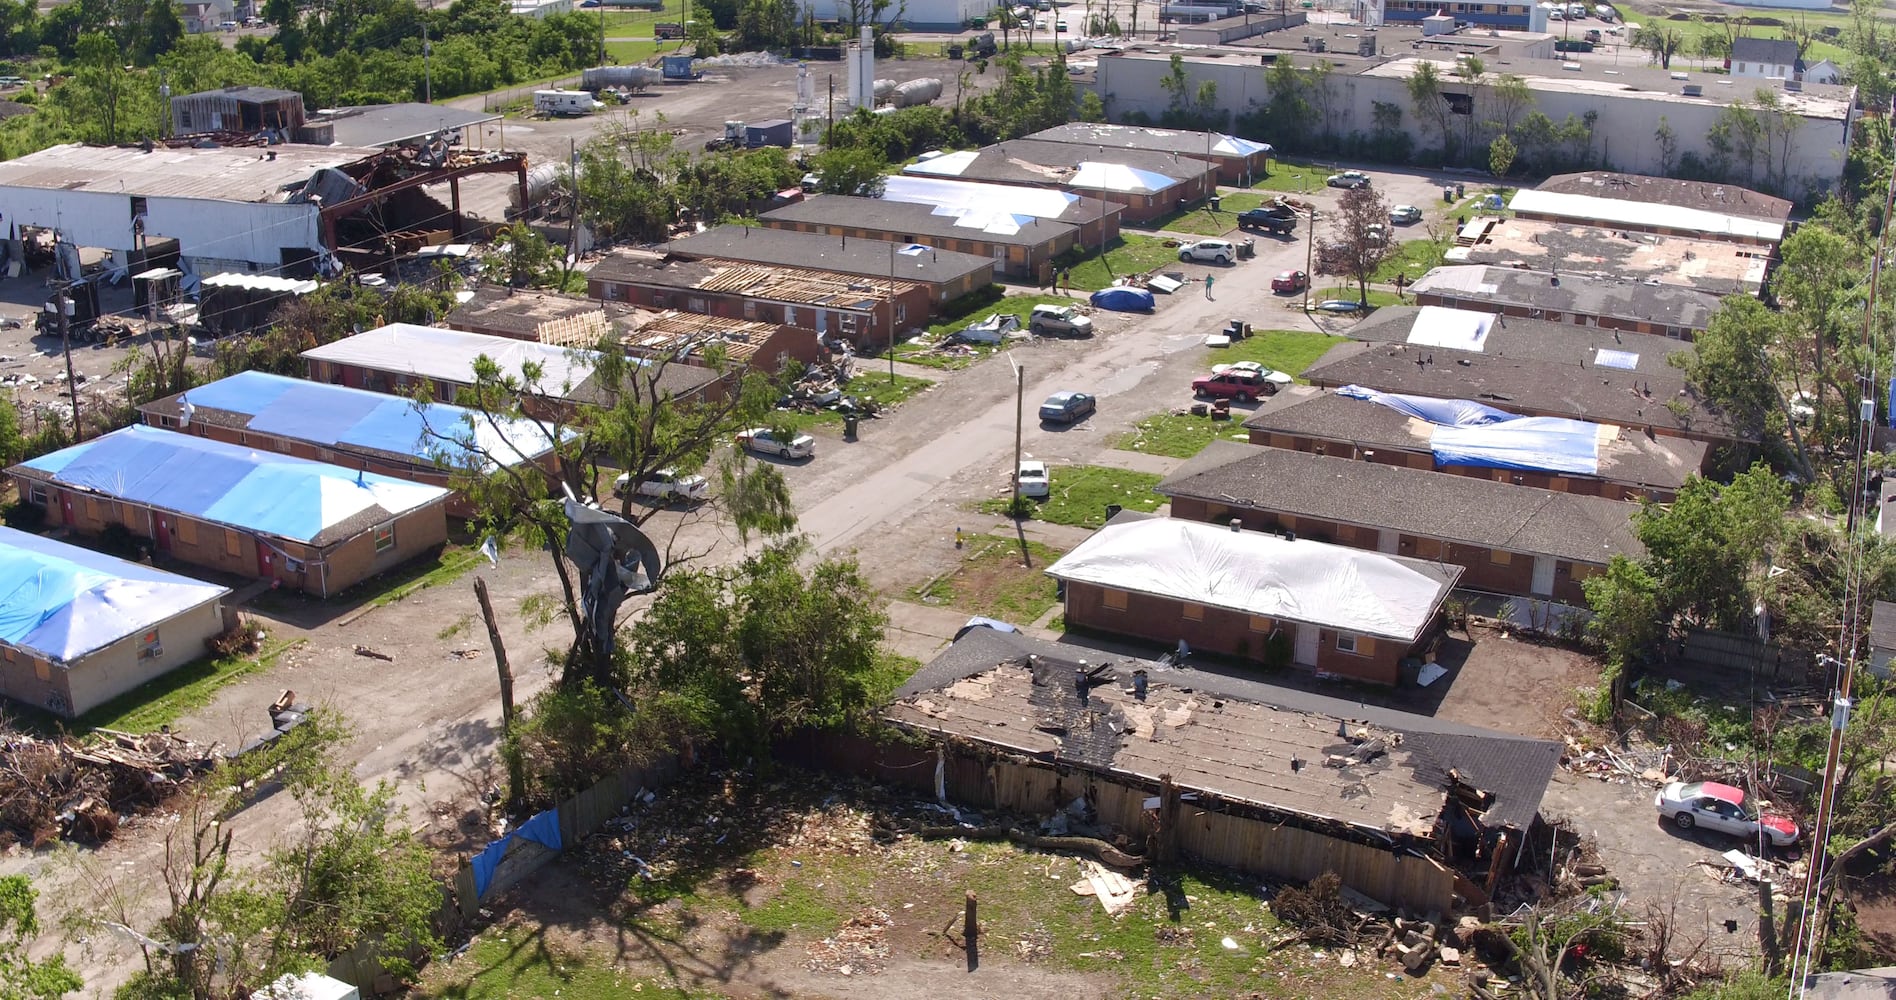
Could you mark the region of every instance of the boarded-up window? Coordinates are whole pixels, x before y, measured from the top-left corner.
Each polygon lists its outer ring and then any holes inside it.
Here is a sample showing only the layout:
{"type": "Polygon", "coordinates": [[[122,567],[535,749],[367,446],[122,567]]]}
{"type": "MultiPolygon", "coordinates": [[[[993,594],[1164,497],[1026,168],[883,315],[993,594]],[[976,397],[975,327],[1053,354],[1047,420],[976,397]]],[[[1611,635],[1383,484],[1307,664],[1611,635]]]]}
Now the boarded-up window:
{"type": "Polygon", "coordinates": [[[224,533],[224,542],[226,554],[232,557],[240,556],[242,551],[240,533],[227,529],[224,533]]]}
{"type": "Polygon", "coordinates": [[[197,541],[197,534],[195,522],[184,518],[180,518],[175,521],[175,530],[178,538],[183,544],[195,545],[197,541]]]}
{"type": "Polygon", "coordinates": [[[1441,540],[1422,538],[1415,541],[1415,554],[1417,558],[1438,559],[1442,556],[1442,545],[1441,540]]]}
{"type": "Polygon", "coordinates": [[[1251,632],[1267,633],[1273,630],[1274,621],[1268,617],[1254,616],[1249,616],[1249,628],[1251,632]]]}
{"type": "Polygon", "coordinates": [[[95,521],[103,521],[105,516],[102,502],[94,498],[88,497],[85,501],[85,509],[88,518],[95,521]]]}
{"type": "Polygon", "coordinates": [[[1186,602],[1181,609],[1181,617],[1187,621],[1202,621],[1204,610],[1203,606],[1193,603],[1186,602]]]}
{"type": "Polygon", "coordinates": [[[1103,605],[1108,609],[1124,611],[1127,607],[1127,592],[1111,589],[1106,589],[1103,593],[1103,605]]]}
{"type": "Polygon", "coordinates": [[[1489,557],[1491,563],[1497,565],[1507,565],[1511,564],[1512,554],[1504,550],[1490,550],[1489,557]]]}
{"type": "Polygon", "coordinates": [[[34,662],[35,674],[38,680],[43,682],[50,681],[50,663],[44,659],[35,658],[34,662]]]}

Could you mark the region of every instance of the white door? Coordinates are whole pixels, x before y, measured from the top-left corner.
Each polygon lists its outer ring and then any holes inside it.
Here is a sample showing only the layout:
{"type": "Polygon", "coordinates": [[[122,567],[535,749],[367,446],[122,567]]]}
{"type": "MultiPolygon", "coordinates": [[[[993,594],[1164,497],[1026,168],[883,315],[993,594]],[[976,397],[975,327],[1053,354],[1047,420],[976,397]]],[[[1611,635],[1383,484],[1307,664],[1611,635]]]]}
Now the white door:
{"type": "Polygon", "coordinates": [[[1320,630],[1316,625],[1299,625],[1296,630],[1294,662],[1301,665],[1313,666],[1317,664],[1320,630]]]}
{"type": "Polygon", "coordinates": [[[1534,563],[1531,582],[1531,592],[1536,595],[1551,596],[1554,584],[1555,568],[1555,560],[1548,556],[1536,556],[1534,563]]]}
{"type": "Polygon", "coordinates": [[[1377,551],[1388,554],[1393,554],[1398,552],[1399,532],[1387,529],[1381,529],[1378,534],[1378,540],[1377,551]]]}

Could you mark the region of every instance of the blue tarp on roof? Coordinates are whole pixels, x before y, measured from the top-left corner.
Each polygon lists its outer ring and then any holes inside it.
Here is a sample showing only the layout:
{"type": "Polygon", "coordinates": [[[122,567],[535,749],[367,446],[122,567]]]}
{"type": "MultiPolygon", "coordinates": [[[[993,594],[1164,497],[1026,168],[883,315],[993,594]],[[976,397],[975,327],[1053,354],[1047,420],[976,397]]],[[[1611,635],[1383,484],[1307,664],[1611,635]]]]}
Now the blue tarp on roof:
{"type": "Polygon", "coordinates": [[[188,391],[180,396],[195,408],[207,408],[251,416],[247,429],[333,447],[354,447],[412,457],[426,463],[465,467],[475,452],[465,446],[471,439],[484,454],[511,456],[511,463],[534,459],[549,449],[549,438],[539,426],[528,420],[469,420],[474,411],[442,403],[419,404],[403,397],[259,372],[245,372],[188,391]]]}
{"type": "Polygon", "coordinates": [[[377,506],[391,515],[399,515],[447,497],[448,490],[333,465],[273,454],[140,425],[126,428],[25,463],[24,467],[50,474],[55,482],[260,533],[308,543],[326,529],[377,506]]]}
{"type": "Polygon", "coordinates": [[[158,625],[176,615],[228,594],[227,589],[12,529],[0,528],[0,642],[36,651],[53,661],[68,662],[126,637],[158,625]]]}
{"type": "Polygon", "coordinates": [[[1598,475],[1598,448],[1602,429],[1600,424],[1563,418],[1522,416],[1471,400],[1449,400],[1381,392],[1352,385],[1337,389],[1339,395],[1373,402],[1436,425],[1429,440],[1436,464],[1591,475],[1598,475]]]}

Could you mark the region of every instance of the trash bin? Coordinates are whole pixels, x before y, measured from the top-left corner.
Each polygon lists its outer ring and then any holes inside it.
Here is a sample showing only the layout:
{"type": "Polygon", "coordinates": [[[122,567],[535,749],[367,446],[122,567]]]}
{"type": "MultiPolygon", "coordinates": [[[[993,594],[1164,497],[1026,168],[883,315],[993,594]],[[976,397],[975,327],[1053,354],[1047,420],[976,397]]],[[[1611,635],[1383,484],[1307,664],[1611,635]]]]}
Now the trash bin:
{"type": "Polygon", "coordinates": [[[845,415],[844,420],[844,436],[848,439],[855,439],[857,435],[860,417],[853,412],[845,415]]]}
{"type": "Polygon", "coordinates": [[[1214,194],[1208,198],[1209,209],[1214,212],[1220,211],[1221,203],[1221,196],[1214,194]]]}
{"type": "Polygon", "coordinates": [[[1444,186],[1442,194],[1445,203],[1452,203],[1454,199],[1453,187],[1444,186]]]}
{"type": "Polygon", "coordinates": [[[1465,184],[1461,182],[1457,182],[1455,185],[1455,191],[1457,199],[1465,197],[1465,184]]]}
{"type": "Polygon", "coordinates": [[[1246,238],[1237,243],[1237,254],[1240,259],[1247,259],[1255,257],[1255,240],[1251,238],[1246,238]]]}
{"type": "Polygon", "coordinates": [[[962,60],[964,56],[964,50],[962,45],[958,44],[952,44],[947,47],[947,57],[949,60],[958,61],[962,60]]]}

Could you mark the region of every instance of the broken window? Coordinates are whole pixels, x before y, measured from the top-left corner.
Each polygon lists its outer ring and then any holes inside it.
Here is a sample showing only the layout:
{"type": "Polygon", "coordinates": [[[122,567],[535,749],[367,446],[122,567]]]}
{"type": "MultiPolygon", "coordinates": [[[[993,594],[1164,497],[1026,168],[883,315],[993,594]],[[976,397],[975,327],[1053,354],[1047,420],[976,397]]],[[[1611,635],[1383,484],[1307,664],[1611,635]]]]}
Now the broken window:
{"type": "Polygon", "coordinates": [[[1442,96],[1448,104],[1451,113],[1461,115],[1472,115],[1474,108],[1474,101],[1472,95],[1460,93],[1444,92],[1442,96]]]}
{"type": "Polygon", "coordinates": [[[1358,637],[1351,634],[1339,632],[1336,637],[1336,647],[1338,651],[1353,654],[1358,653],[1358,637]]]}

